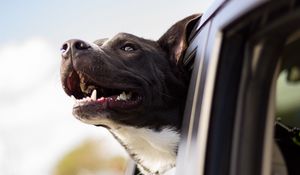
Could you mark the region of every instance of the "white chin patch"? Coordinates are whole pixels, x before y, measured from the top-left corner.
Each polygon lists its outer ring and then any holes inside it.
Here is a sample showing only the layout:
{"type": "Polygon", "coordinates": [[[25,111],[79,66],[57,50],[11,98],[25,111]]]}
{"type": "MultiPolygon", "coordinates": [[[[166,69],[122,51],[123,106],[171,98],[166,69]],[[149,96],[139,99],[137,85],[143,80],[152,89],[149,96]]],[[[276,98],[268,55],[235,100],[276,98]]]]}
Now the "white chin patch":
{"type": "Polygon", "coordinates": [[[138,128],[127,126],[122,126],[111,130],[115,135],[117,137],[126,145],[128,149],[131,153],[135,154],[142,164],[153,172],[158,171],[162,173],[165,171],[170,169],[175,166],[176,158],[176,151],[180,138],[179,133],[170,127],[166,127],[159,131],[154,130],[146,128],[138,128]]]}

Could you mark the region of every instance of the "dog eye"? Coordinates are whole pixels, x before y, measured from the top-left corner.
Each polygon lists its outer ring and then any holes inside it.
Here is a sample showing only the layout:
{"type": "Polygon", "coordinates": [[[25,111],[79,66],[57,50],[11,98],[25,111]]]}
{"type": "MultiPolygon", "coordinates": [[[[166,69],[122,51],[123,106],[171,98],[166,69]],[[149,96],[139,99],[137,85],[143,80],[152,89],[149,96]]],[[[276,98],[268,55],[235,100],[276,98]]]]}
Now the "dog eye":
{"type": "Polygon", "coordinates": [[[126,52],[130,52],[136,50],[134,46],[131,44],[125,44],[122,48],[121,46],[121,50],[125,51],[126,52]]]}

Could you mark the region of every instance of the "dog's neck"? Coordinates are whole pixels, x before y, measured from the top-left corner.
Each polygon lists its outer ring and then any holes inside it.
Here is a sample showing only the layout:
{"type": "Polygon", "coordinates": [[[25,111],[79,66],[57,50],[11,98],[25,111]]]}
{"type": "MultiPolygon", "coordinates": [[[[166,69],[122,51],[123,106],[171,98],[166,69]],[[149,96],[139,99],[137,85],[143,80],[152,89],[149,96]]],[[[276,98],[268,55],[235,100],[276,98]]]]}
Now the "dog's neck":
{"type": "Polygon", "coordinates": [[[137,163],[142,170],[144,174],[162,174],[169,169],[175,166],[177,148],[180,137],[179,133],[170,127],[166,127],[158,131],[153,129],[143,128],[138,128],[130,126],[119,125],[118,127],[111,128],[110,131],[116,138],[125,148],[131,156],[137,163]]]}

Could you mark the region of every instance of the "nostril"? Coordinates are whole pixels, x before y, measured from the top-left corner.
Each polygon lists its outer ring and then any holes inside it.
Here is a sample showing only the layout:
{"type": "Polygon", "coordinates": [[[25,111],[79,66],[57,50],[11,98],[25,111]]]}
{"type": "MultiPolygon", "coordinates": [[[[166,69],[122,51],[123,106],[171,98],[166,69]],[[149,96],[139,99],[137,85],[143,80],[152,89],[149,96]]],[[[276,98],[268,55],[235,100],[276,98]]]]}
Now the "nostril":
{"type": "Polygon", "coordinates": [[[68,43],[64,43],[61,49],[62,54],[63,53],[67,51],[69,46],[68,43]]]}
{"type": "Polygon", "coordinates": [[[90,47],[91,46],[86,43],[82,41],[78,41],[74,43],[74,47],[79,50],[84,50],[90,48],[90,47]]]}
{"type": "Polygon", "coordinates": [[[80,51],[83,51],[88,49],[92,47],[88,44],[88,43],[81,40],[76,39],[73,39],[66,41],[62,46],[60,50],[61,52],[62,57],[67,59],[68,58],[80,51]]]}

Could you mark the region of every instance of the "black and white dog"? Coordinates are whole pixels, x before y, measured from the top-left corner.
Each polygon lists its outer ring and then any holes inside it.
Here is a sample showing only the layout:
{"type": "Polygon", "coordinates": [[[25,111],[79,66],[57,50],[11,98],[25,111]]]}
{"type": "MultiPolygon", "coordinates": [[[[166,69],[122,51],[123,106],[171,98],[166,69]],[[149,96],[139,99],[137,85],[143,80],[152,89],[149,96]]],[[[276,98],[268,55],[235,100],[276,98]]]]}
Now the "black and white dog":
{"type": "Polygon", "coordinates": [[[162,174],[171,168],[175,166],[177,149],[180,136],[180,132],[181,124],[188,84],[188,78],[186,72],[183,67],[181,59],[186,48],[187,35],[195,21],[199,19],[201,15],[192,15],[176,23],[157,41],[148,40],[126,33],[120,33],[110,39],[101,39],[91,43],[80,40],[69,40],[63,44],[62,49],[61,76],[62,84],[65,91],[68,95],[74,97],[76,102],[73,108],[73,113],[76,118],[85,123],[98,126],[102,126],[108,129],[112,134],[125,148],[131,156],[136,162],[141,172],[145,174],[162,174]]]}

